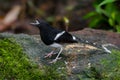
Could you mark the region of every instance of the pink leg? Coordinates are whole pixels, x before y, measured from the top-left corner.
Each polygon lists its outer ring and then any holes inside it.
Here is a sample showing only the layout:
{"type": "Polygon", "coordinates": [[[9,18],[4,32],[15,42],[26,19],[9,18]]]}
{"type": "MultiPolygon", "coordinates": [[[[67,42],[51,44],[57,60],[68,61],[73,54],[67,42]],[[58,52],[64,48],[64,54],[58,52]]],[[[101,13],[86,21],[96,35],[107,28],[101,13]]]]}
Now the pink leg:
{"type": "Polygon", "coordinates": [[[54,51],[51,51],[51,52],[47,54],[44,58],[47,58],[50,57],[48,58],[53,57],[51,56],[55,54],[54,51]]]}
{"type": "Polygon", "coordinates": [[[59,52],[56,58],[49,63],[54,63],[58,60],[62,58],[60,57],[59,56],[63,50],[63,48],[61,47],[59,52]]]}

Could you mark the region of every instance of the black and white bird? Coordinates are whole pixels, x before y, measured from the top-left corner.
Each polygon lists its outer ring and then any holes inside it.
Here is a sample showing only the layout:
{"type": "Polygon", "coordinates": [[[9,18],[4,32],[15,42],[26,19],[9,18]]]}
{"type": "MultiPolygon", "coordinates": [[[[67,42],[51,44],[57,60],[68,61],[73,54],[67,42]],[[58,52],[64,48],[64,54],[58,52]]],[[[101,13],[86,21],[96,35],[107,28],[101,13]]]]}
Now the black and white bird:
{"type": "MultiPolygon", "coordinates": [[[[63,43],[77,43],[77,40],[75,36],[73,36],[67,32],[65,31],[56,29],[51,26],[46,22],[44,20],[40,20],[39,19],[35,20],[35,22],[29,24],[33,24],[31,25],[38,27],[40,31],[41,40],[45,43],[43,44],[45,44],[52,47],[56,48],[60,48],[60,50],[57,55],[55,59],[50,63],[52,63],[56,62],[59,58],[59,56],[63,50],[62,42],[63,43]]],[[[48,57],[52,55],[53,53],[54,55],[54,51],[52,51],[46,56],[44,57],[48,57]]]]}

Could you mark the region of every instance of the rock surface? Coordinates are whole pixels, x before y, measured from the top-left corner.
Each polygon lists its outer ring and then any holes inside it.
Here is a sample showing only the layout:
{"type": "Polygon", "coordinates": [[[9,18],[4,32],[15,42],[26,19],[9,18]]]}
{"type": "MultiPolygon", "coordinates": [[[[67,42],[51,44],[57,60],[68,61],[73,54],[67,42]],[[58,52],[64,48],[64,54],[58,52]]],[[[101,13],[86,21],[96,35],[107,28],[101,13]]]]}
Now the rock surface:
{"type": "Polygon", "coordinates": [[[120,33],[117,33],[108,31],[98,30],[87,28],[84,29],[84,30],[73,32],[73,34],[75,34],[79,36],[84,39],[88,40],[89,42],[98,44],[99,45],[104,44],[108,44],[109,43],[115,45],[120,48],[120,33]]]}
{"type": "MultiPolygon", "coordinates": [[[[60,65],[58,68],[61,69],[62,67],[66,68],[67,74],[69,75],[68,80],[73,80],[77,79],[77,75],[82,73],[86,68],[91,66],[93,63],[97,65],[99,65],[99,61],[104,58],[109,57],[109,54],[102,49],[101,45],[104,44],[109,44],[107,43],[113,44],[112,48],[109,49],[113,50],[111,49],[116,49],[120,50],[120,34],[115,33],[111,32],[108,32],[99,30],[85,29],[86,30],[70,33],[84,40],[86,40],[91,43],[95,43],[95,45],[85,44],[80,42],[76,44],[64,44],[64,49],[61,55],[60,56],[62,57],[61,60],[60,60],[55,63],[61,63],[65,65],[65,66],[60,65]]],[[[53,65],[48,63],[56,57],[56,55],[50,58],[45,59],[44,56],[52,50],[52,48],[43,44],[43,43],[40,39],[39,35],[32,35],[32,36],[25,34],[18,34],[4,33],[0,33],[0,38],[4,37],[9,38],[15,38],[16,41],[21,44],[23,48],[26,53],[30,58],[32,60],[38,64],[41,65],[53,65]]],[[[56,52],[58,51],[57,49],[56,52]]]]}

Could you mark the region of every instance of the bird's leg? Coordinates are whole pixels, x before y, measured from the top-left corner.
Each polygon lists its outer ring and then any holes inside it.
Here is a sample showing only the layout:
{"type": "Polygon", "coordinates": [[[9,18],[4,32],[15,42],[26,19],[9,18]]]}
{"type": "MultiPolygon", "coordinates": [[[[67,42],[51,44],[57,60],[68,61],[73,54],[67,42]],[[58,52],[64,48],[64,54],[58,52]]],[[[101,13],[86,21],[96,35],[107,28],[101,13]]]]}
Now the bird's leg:
{"type": "Polygon", "coordinates": [[[45,58],[49,57],[49,58],[53,55],[57,53],[54,53],[54,52],[56,48],[54,49],[43,58],[45,58]]]}
{"type": "Polygon", "coordinates": [[[50,62],[51,63],[55,63],[58,59],[62,59],[60,58],[59,57],[59,56],[63,50],[63,48],[61,47],[59,52],[55,59],[50,62]]]}
{"type": "Polygon", "coordinates": [[[54,53],[54,51],[51,51],[51,52],[47,54],[44,58],[51,57],[54,53]]]}

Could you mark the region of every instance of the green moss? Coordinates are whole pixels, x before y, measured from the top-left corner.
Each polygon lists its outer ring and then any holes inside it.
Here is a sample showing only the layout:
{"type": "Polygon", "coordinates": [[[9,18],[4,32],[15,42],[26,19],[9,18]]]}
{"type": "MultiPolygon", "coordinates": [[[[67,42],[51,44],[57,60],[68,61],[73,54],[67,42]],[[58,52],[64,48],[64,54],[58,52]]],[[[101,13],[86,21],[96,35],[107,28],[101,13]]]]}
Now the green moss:
{"type": "Polygon", "coordinates": [[[109,79],[114,80],[120,80],[120,51],[113,50],[112,53],[111,55],[110,53],[110,58],[109,59],[105,59],[101,61],[102,65],[103,65],[102,69],[101,74],[102,75],[104,79],[106,79],[111,80],[109,79]]]}
{"type": "Polygon", "coordinates": [[[24,53],[22,48],[20,44],[16,43],[14,39],[0,39],[0,80],[6,80],[4,79],[11,80],[19,80],[17,79],[22,80],[62,80],[64,79],[63,74],[62,76],[59,72],[55,71],[58,70],[50,66],[43,66],[42,68],[40,67],[36,64],[31,61],[30,60],[25,53],[24,53]]]}
{"type": "Polygon", "coordinates": [[[99,66],[96,66],[94,65],[87,70],[85,72],[85,76],[91,80],[120,80],[120,51],[113,50],[111,54],[110,53],[109,57],[102,60],[101,59],[101,64],[100,62],[99,66]]]}

